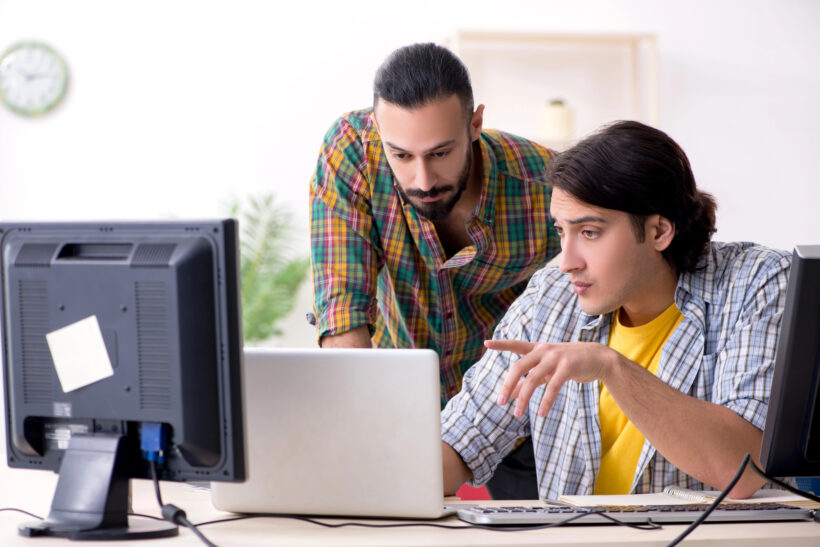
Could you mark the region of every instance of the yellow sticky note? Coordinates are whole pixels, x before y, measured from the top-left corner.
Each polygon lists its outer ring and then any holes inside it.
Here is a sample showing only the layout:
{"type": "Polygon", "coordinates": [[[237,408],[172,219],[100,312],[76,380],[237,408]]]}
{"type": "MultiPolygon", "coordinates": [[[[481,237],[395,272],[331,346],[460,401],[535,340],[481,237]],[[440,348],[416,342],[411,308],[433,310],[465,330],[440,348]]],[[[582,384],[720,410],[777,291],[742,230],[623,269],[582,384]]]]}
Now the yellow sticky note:
{"type": "Polygon", "coordinates": [[[47,341],[62,389],[67,393],[113,375],[113,370],[96,316],[91,316],[46,334],[47,341]]]}

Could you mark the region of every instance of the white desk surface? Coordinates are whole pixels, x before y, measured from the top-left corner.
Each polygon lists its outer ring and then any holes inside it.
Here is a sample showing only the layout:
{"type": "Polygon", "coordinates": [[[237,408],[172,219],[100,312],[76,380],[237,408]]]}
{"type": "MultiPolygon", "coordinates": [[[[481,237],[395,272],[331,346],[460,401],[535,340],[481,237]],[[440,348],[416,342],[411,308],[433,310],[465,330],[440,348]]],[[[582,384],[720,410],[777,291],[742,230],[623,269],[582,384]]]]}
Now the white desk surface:
{"type": "MultiPolygon", "coordinates": [[[[520,532],[498,532],[475,529],[461,530],[447,530],[432,528],[369,529],[359,528],[328,529],[293,519],[260,518],[205,526],[200,530],[218,546],[305,546],[310,545],[333,546],[361,546],[404,545],[418,546],[557,545],[587,546],[600,545],[665,545],[685,528],[681,525],[664,525],[662,530],[644,531],[617,526],[576,526],[520,532]]],[[[699,527],[684,541],[683,545],[741,545],[745,547],[792,546],[820,546],[820,524],[811,521],[784,523],[705,524],[699,527]]],[[[17,507],[45,517],[48,513],[57,477],[52,472],[10,469],[3,460],[0,464],[0,507],[17,507]]],[[[213,508],[208,492],[184,484],[161,483],[164,503],[173,503],[186,511],[189,519],[195,523],[230,516],[213,508]]],[[[17,526],[33,519],[20,513],[3,511],[0,515],[0,546],[75,545],[62,538],[25,538],[18,535],[17,526]]],[[[159,512],[150,480],[132,481],[134,511],[158,516],[159,512]]],[[[182,526],[178,537],[132,542],[92,542],[87,545],[151,545],[155,547],[182,545],[202,545],[198,538],[182,526]]],[[[436,522],[457,525],[463,524],[453,516],[436,522]]],[[[326,522],[349,522],[354,519],[320,519],[326,522]]],[[[504,501],[483,503],[510,505],[517,502],[504,501]]],[[[360,520],[359,522],[380,523],[393,522],[380,520],[360,520]]],[[[533,504],[529,501],[519,504],[533,504]]]]}

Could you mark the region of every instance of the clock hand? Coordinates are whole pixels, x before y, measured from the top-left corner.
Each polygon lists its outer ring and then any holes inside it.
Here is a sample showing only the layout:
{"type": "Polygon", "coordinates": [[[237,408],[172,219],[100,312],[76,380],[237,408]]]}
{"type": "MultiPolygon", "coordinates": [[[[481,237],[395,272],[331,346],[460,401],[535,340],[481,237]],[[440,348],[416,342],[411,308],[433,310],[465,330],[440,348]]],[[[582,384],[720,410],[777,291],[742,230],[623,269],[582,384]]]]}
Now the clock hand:
{"type": "Polygon", "coordinates": [[[46,78],[51,76],[51,74],[47,72],[42,72],[38,73],[28,73],[24,74],[26,81],[29,81],[39,79],[46,78]]]}
{"type": "Polygon", "coordinates": [[[51,76],[51,74],[47,72],[36,72],[33,74],[29,74],[28,77],[29,80],[39,80],[43,78],[47,78],[51,76]]]}

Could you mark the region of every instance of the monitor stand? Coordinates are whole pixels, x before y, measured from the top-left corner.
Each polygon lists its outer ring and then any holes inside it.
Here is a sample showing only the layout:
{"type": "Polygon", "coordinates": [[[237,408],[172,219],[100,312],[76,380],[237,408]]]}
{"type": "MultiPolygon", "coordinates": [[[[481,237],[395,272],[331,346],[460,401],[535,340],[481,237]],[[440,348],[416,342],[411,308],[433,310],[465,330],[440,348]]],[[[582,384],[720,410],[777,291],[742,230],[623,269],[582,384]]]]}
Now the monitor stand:
{"type": "Polygon", "coordinates": [[[20,525],[19,533],[24,536],[58,536],[78,540],[97,540],[144,539],[174,536],[178,534],[178,525],[168,522],[128,517],[129,475],[124,471],[127,467],[124,448],[125,438],[121,435],[106,434],[102,435],[72,435],[60,466],[59,477],[48,518],[42,521],[20,525]]]}

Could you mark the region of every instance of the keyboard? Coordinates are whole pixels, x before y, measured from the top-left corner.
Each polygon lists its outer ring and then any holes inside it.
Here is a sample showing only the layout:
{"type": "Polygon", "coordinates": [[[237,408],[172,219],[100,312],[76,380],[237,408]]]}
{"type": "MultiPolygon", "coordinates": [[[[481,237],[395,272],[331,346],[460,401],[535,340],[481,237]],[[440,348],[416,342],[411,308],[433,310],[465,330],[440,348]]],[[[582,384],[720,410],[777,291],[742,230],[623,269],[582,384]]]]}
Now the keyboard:
{"type": "MultiPolygon", "coordinates": [[[[650,520],[656,523],[690,523],[698,519],[709,504],[696,504],[664,505],[633,505],[565,506],[548,505],[526,506],[488,507],[475,506],[458,510],[457,514],[460,519],[474,524],[491,525],[542,525],[556,523],[574,517],[568,524],[617,524],[609,516],[622,522],[637,523],[645,523],[650,520]]],[[[705,522],[729,522],[809,520],[815,517],[813,510],[789,506],[776,503],[746,503],[742,504],[721,504],[709,516],[705,522]]]]}

